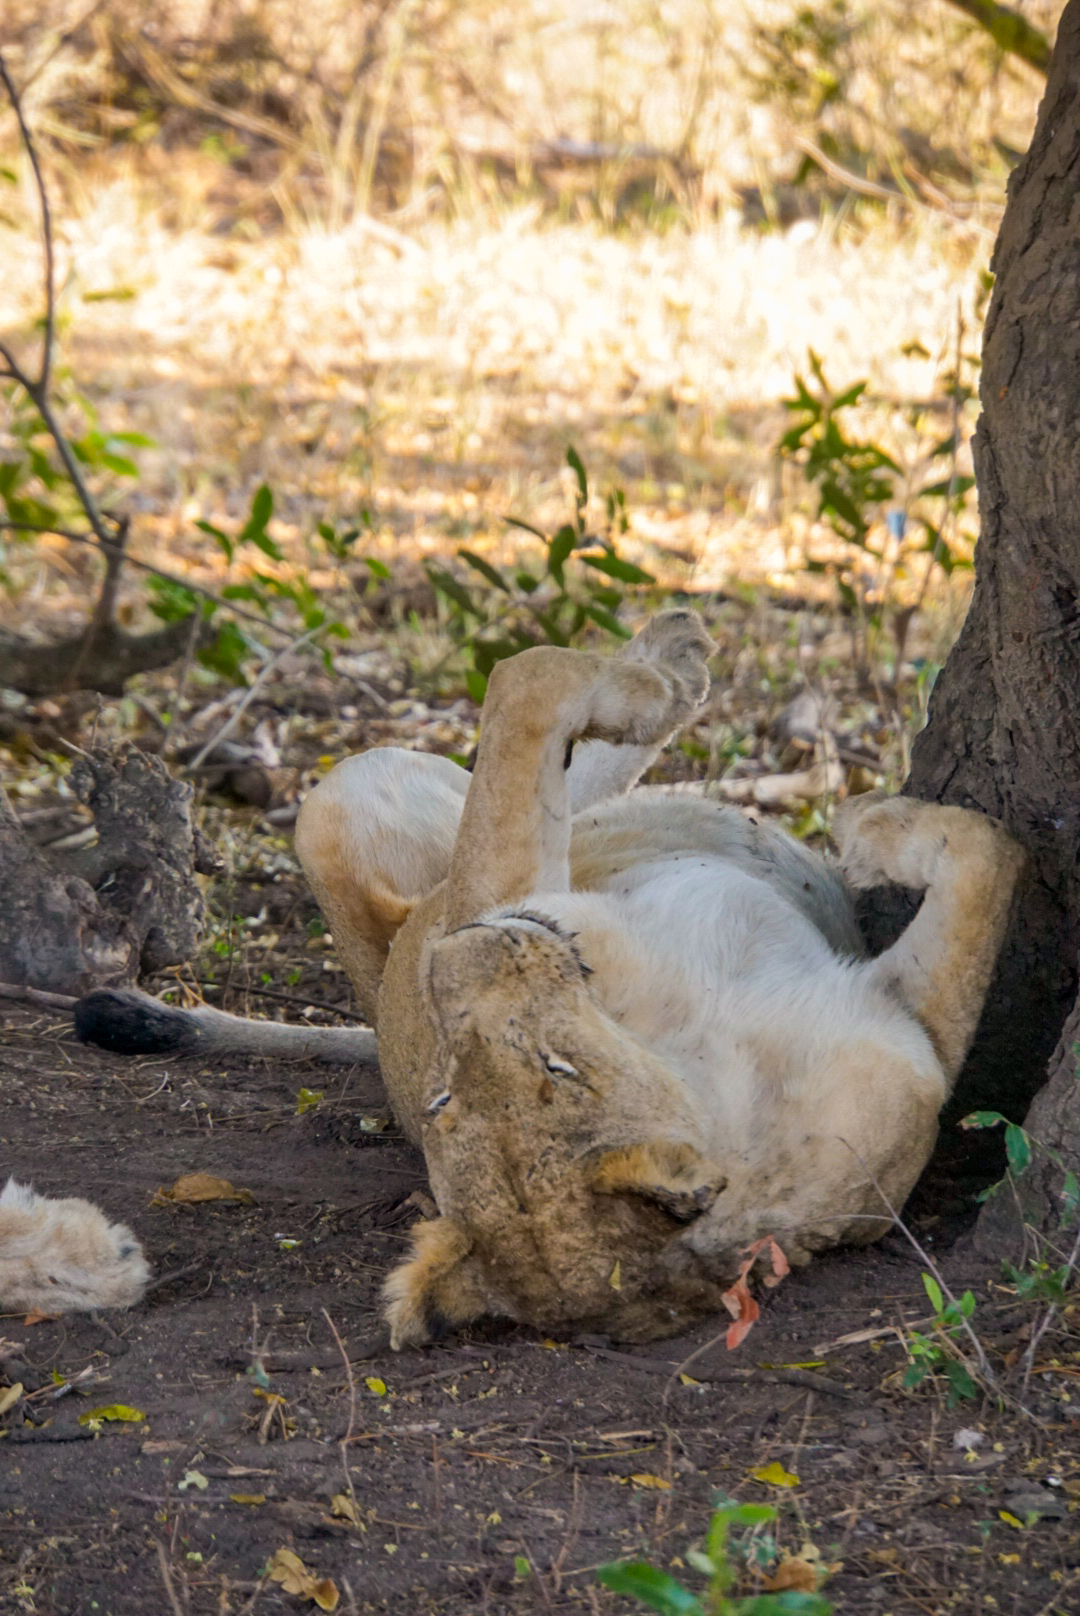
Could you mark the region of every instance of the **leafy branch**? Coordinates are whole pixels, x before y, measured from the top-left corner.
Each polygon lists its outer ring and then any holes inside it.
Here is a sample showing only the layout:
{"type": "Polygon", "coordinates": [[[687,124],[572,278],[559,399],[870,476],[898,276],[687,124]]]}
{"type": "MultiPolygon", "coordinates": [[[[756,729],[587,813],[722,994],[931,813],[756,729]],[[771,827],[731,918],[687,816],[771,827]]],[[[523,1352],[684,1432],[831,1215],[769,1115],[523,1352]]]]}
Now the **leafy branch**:
{"type": "Polygon", "coordinates": [[[538,643],[570,647],[590,624],[620,641],[632,637],[617,615],[628,589],[654,585],[653,575],[618,555],[617,538],[628,530],[624,491],[615,488],[605,496],[605,524],[600,532],[591,531],[588,520],[589,488],[586,470],[577,449],[570,445],[565,456],[575,478],[572,516],[550,536],[525,519],[509,515],[508,524],[531,535],[541,546],[542,566],[535,571],[519,566],[510,571],[497,567],[468,548],[459,548],[457,557],[481,583],[426,561],[426,575],[450,608],[449,629],[457,647],[471,663],[464,676],[473,700],[481,705],[494,663],[538,643]]]}

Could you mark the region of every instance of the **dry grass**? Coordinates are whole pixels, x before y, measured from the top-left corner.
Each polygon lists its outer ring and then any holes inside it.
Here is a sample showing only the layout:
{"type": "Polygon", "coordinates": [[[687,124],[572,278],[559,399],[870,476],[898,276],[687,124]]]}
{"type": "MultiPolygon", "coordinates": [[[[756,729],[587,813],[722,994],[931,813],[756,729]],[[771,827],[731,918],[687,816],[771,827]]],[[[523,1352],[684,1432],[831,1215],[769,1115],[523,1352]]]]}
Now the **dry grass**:
{"type": "MultiPolygon", "coordinates": [[[[796,164],[790,108],[764,102],[747,65],[764,61],[754,32],[785,14],[781,4],[746,9],[727,0],[579,7],[565,1],[293,5],[105,4],[92,12],[58,1],[9,8],[0,34],[47,148],[56,205],[62,354],[108,427],[135,427],[155,438],[133,496],[134,551],[216,587],[226,578],[224,557],[192,524],[237,521],[261,481],[272,485],[285,569],[305,568],[316,588],[338,589],[342,579],[310,543],[317,521],[372,514],[368,552],[392,563],[457,547],[505,555],[508,511],[547,525],[566,511],[565,445],[576,443],[597,487],[623,486],[632,522],[625,549],[670,585],[702,591],[764,585],[807,593],[806,555],[829,551],[808,493],[775,459],[784,396],[813,346],[838,384],[867,376],[872,398],[897,404],[934,395],[960,310],[972,331],[1006,170],[988,154],[990,127],[1022,146],[1035,117],[1036,79],[970,45],[957,71],[955,47],[967,26],[948,8],[893,0],[845,42],[848,92],[863,129],[897,127],[901,96],[915,126],[927,121],[933,72],[968,135],[953,207],[930,206],[915,188],[886,209],[835,198],[790,228],[749,226],[741,200],[751,182],[768,217],[796,164]],[[595,163],[540,162],[544,143],[562,136],[603,145],[595,163]],[[397,207],[390,230],[372,227],[369,211],[397,207]],[[930,358],[903,354],[914,340],[930,358]]],[[[81,617],[97,563],[59,540],[7,549],[7,591],[23,624],[81,617]]],[[[28,344],[41,304],[32,189],[7,125],[16,177],[1,224],[0,332],[28,344]]],[[[932,591],[908,652],[939,661],[958,625],[963,585],[932,591]]],[[[421,671],[445,657],[437,625],[414,626],[409,658],[421,671]]],[[[901,411],[873,408],[867,423],[906,453],[901,411]]],[[[141,611],[142,587],[129,576],[126,611],[141,611]]]]}

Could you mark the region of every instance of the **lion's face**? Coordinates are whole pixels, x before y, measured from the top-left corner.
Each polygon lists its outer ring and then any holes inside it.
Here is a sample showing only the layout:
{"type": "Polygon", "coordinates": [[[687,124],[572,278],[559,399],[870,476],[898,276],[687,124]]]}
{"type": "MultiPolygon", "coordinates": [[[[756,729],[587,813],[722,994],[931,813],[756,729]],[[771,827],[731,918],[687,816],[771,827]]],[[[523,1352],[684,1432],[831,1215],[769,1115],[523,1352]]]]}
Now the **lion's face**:
{"type": "Polygon", "coordinates": [[[429,945],[421,968],[425,1005],[437,1039],[425,1100],[423,1147],[441,1219],[418,1230],[416,1257],[392,1275],[387,1287],[395,1345],[421,1341],[485,1312],[552,1330],[595,1325],[626,1339],[671,1333],[718,1305],[721,1286],[705,1277],[691,1251],[677,1242],[689,1223],[709,1209],[723,1185],[723,1176],[693,1149],[698,1122],[666,1068],[604,1014],[589,992],[588,973],[572,943],[541,918],[524,915],[466,927],[429,945]]]}

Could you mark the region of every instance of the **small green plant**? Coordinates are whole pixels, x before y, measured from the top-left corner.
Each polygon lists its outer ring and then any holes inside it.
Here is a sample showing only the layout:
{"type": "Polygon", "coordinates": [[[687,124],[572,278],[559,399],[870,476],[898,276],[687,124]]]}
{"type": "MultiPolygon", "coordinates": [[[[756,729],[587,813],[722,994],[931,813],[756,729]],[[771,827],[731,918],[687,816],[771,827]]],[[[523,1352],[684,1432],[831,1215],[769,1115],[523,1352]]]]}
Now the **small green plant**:
{"type": "MultiPolygon", "coordinates": [[[[1036,1140],[1020,1125],[1009,1121],[1002,1113],[995,1111],[977,1111],[966,1116],[961,1123],[962,1128],[982,1130],[1003,1126],[1008,1170],[1006,1177],[980,1193],[979,1199],[985,1201],[998,1194],[1004,1185],[1019,1181],[1039,1156],[1061,1173],[1058,1234],[1064,1234],[1080,1224],[1080,1180],[1074,1170],[1066,1167],[1058,1152],[1036,1140]]],[[[1080,1258],[1080,1231],[1076,1234],[1071,1253],[1064,1261],[1053,1263],[1050,1258],[1065,1255],[1054,1250],[1052,1241],[1030,1228],[1028,1232],[1035,1242],[1035,1251],[1021,1267],[1008,1260],[1003,1263],[1006,1275],[1014,1286],[1018,1300],[1042,1304],[1053,1313],[1064,1305],[1080,1258]]]]}
{"type": "Polygon", "coordinates": [[[627,589],[655,584],[654,576],[619,556],[615,540],[628,529],[623,490],[615,488],[605,500],[606,520],[602,532],[590,532],[586,514],[589,497],[587,474],[579,454],[571,445],[565,457],[576,478],[573,516],[550,536],[521,518],[507,517],[509,524],[532,535],[542,546],[542,564],[534,571],[524,568],[502,570],[464,546],[456,553],[479,582],[460,576],[432,562],[425,563],[428,578],[450,607],[449,632],[470,664],[464,676],[469,693],[479,705],[483,701],[489,675],[496,662],[537,644],[573,646],[589,624],[618,639],[630,639],[630,631],[616,617],[627,589]]]}
{"type": "MultiPolygon", "coordinates": [[[[955,472],[956,431],[923,445],[917,441],[922,435],[925,406],[917,405],[907,412],[906,426],[916,440],[913,467],[906,473],[880,443],[854,435],[847,414],[863,401],[868,383],[862,379],[835,393],[828,381],[819,355],[809,350],[810,384],[796,373],[795,396],[781,401],[795,420],[778,445],[783,455],[796,459],[818,494],[818,518],[826,521],[839,539],[864,551],[870,549],[870,534],[882,525],[890,526],[896,538],[905,540],[911,527],[923,531],[922,547],[947,574],[968,562],[947,543],[948,524],[960,516],[975,478],[955,472]],[[897,514],[886,521],[886,507],[899,506],[897,514]]],[[[973,393],[973,385],[963,377],[950,374],[943,379],[945,393],[961,409],[973,393]]]]}
{"type": "MultiPolygon", "coordinates": [[[[805,570],[835,575],[840,600],[863,630],[862,661],[870,664],[870,637],[889,617],[895,637],[896,667],[901,666],[911,614],[922,604],[932,573],[939,567],[946,575],[968,566],[974,535],[960,527],[974,478],[957,470],[961,412],[975,391],[970,371],[979,361],[961,351],[961,325],[952,369],[938,380],[945,399],[951,401],[951,431],[938,437],[933,411],[922,401],[903,409],[885,402],[875,408],[882,418],[877,437],[886,432],[904,445],[905,467],[875,438],[860,436],[852,422],[852,411],[868,411],[865,379],[835,392],[827,378],[819,355],[809,350],[809,378],[795,374],[795,395],[782,401],[794,421],[778,442],[779,454],[797,463],[817,495],[817,515],[848,549],[849,560],[839,563],[809,558],[805,570]],[[913,564],[921,553],[928,556],[918,579],[913,564]],[[902,594],[895,586],[904,577],[911,581],[902,594]]],[[[920,344],[912,343],[903,352],[929,357],[920,344]]]]}
{"type": "Polygon", "coordinates": [[[977,1394],[977,1385],[958,1350],[958,1338],[966,1334],[966,1324],[976,1309],[976,1300],[970,1289],[957,1299],[946,1302],[937,1279],[924,1271],[922,1278],[934,1315],[931,1336],[915,1330],[907,1332],[906,1345],[910,1360],[903,1382],[905,1388],[913,1389],[930,1377],[941,1374],[948,1383],[947,1406],[951,1409],[962,1399],[974,1398],[977,1394]]]}
{"type": "Polygon", "coordinates": [[[644,1561],[616,1562],[599,1569],[598,1578],[610,1590],[634,1599],[664,1616],[831,1616],[833,1606],[819,1594],[792,1590],[733,1598],[729,1594],[738,1577],[729,1540],[733,1528],[758,1528],[776,1519],[776,1510],[771,1506],[724,1502],[714,1510],[706,1535],[704,1550],[687,1550],[685,1559],[708,1580],[703,1591],[697,1594],[659,1567],[644,1561]]]}

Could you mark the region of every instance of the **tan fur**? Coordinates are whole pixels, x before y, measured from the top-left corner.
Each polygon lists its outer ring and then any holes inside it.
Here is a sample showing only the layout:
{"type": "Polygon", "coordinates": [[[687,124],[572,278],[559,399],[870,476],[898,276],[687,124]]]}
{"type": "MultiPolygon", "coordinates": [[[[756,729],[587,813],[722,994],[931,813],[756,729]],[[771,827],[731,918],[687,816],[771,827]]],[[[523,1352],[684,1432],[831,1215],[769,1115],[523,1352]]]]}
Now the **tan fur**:
{"type": "Polygon", "coordinates": [[[752,826],[734,810],[651,791],[618,797],[705,694],[710,643],[693,613],[660,614],[619,659],[541,648],[496,666],[484,708],[480,751],[471,783],[442,761],[388,750],[349,760],[306,800],[297,845],[363,1004],[375,1016],[381,1065],[398,1121],[423,1147],[440,1218],[415,1232],[415,1255],[389,1278],[386,1296],[394,1346],[421,1343],[486,1311],[553,1329],[590,1326],[631,1339],[668,1333],[717,1308],[748,1243],[770,1233],[795,1263],[836,1242],[875,1239],[890,1223],[874,1180],[896,1205],[903,1202],[933,1149],[939,1109],[967,1051],[999,948],[1022,855],[997,824],[970,813],[906,800],[858,799],[842,814],[838,831],[847,886],[831,867],[770,826],[752,826]],[[891,880],[927,891],[919,915],[895,946],[876,961],[862,960],[849,889],[891,880]],[[567,774],[567,743],[581,742],[567,774]]]}
{"type": "Polygon", "coordinates": [[[39,1309],[48,1313],[131,1306],[141,1298],[150,1273],[139,1245],[125,1225],[111,1224],[98,1209],[81,1198],[48,1199],[10,1179],[0,1198],[0,1309],[21,1310],[39,1309]]]}

